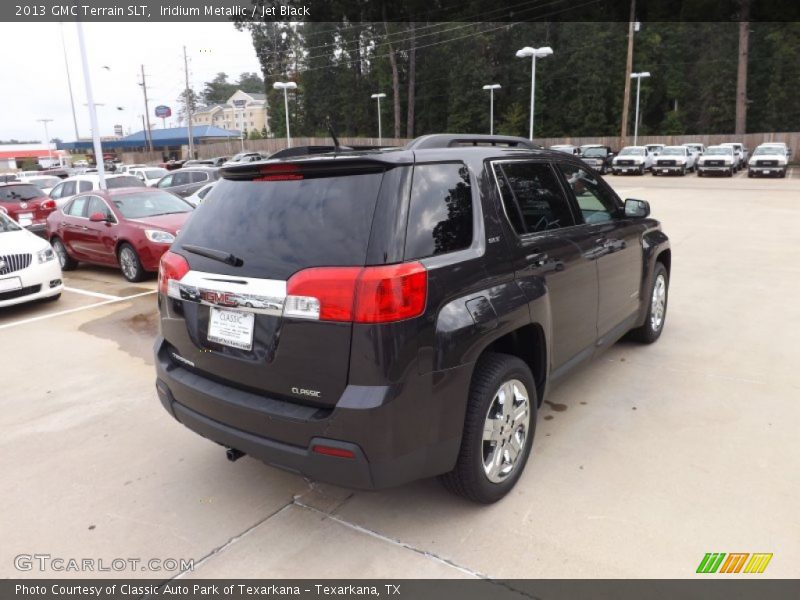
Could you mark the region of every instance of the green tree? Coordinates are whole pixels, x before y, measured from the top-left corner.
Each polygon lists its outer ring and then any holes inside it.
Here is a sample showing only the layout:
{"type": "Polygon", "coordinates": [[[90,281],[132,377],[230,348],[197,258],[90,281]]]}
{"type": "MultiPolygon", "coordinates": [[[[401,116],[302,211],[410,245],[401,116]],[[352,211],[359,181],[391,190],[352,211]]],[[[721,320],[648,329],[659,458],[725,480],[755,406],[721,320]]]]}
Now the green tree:
{"type": "Polygon", "coordinates": [[[226,102],[237,89],[237,85],[229,82],[227,73],[220,72],[211,81],[204,83],[204,89],[201,95],[203,102],[207,105],[220,104],[226,102]]]}

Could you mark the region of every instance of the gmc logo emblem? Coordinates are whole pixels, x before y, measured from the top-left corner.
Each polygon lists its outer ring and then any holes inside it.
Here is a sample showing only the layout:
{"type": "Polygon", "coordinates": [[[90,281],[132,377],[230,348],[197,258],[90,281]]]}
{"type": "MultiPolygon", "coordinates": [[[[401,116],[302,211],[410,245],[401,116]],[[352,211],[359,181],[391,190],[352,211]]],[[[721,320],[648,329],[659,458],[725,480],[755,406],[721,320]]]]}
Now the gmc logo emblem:
{"type": "Polygon", "coordinates": [[[224,306],[237,306],[236,298],[234,294],[227,292],[221,292],[210,290],[202,290],[200,294],[203,300],[212,304],[224,306]]]}

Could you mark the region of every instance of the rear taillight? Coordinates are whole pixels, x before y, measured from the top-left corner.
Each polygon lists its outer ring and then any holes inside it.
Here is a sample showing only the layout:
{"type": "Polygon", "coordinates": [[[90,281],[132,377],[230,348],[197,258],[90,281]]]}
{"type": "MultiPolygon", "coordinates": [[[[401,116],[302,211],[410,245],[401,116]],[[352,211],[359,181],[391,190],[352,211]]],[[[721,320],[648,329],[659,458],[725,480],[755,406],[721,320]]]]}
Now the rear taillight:
{"type": "Polygon", "coordinates": [[[54,200],[50,199],[45,201],[41,203],[40,208],[43,210],[55,210],[56,208],[56,204],[54,200]]]}
{"type": "Polygon", "coordinates": [[[161,256],[158,275],[158,288],[160,293],[164,295],[168,295],[170,281],[179,282],[190,269],[189,265],[184,256],[168,251],[161,256]]]}
{"type": "Polygon", "coordinates": [[[326,267],[306,269],[293,275],[287,283],[287,295],[284,316],[329,321],[339,321],[363,323],[382,323],[403,320],[419,316],[424,312],[427,296],[427,271],[421,263],[415,262],[386,266],[364,267],[326,267]]]}

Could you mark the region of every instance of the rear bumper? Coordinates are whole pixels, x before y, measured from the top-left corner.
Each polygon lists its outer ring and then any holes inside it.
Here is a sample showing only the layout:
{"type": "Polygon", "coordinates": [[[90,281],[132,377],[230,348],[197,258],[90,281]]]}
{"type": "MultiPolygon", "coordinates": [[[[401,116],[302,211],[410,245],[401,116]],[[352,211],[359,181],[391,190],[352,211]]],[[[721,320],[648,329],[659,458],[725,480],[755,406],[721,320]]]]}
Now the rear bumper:
{"type": "Polygon", "coordinates": [[[154,349],[157,374],[156,389],[163,406],[175,419],[194,432],[224,446],[237,449],[268,464],[318,480],[356,489],[380,489],[447,472],[455,465],[460,443],[472,365],[465,365],[446,371],[411,377],[411,381],[389,386],[348,386],[335,407],[322,409],[259,395],[212,380],[181,365],[170,356],[170,345],[159,336],[154,349]],[[342,458],[317,453],[312,450],[316,444],[350,451],[353,458],[342,458]]]}

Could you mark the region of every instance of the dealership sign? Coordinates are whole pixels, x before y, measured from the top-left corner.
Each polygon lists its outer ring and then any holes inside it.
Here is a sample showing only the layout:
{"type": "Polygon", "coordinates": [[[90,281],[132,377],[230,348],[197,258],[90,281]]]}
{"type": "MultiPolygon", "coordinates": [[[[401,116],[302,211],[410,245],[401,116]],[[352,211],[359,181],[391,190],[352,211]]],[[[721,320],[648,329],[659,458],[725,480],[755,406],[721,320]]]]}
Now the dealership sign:
{"type": "Polygon", "coordinates": [[[160,105],[155,107],[155,117],[166,118],[171,117],[172,114],[170,106],[160,105]]]}

